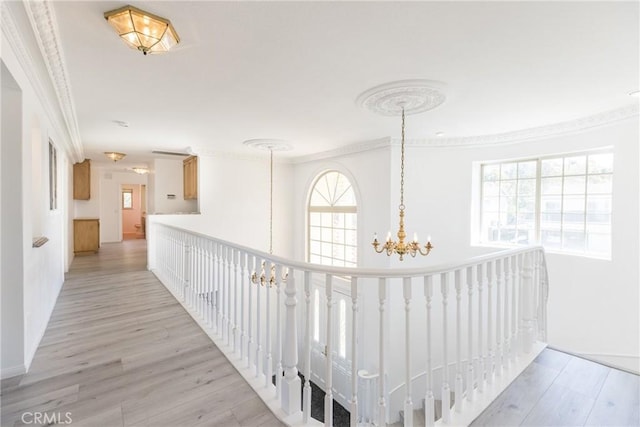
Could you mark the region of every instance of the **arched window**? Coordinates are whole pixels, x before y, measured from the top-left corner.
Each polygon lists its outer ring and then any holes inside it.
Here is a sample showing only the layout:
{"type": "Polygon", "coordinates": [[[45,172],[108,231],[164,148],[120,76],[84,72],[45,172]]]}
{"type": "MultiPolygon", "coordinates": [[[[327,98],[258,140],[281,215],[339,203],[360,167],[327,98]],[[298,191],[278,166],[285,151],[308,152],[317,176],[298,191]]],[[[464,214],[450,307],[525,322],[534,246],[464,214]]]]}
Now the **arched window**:
{"type": "Polygon", "coordinates": [[[308,260],[313,263],[328,265],[353,267],[357,266],[357,203],[354,189],[346,176],[336,171],[328,171],[320,175],[316,180],[311,191],[308,206],[308,260]]]}

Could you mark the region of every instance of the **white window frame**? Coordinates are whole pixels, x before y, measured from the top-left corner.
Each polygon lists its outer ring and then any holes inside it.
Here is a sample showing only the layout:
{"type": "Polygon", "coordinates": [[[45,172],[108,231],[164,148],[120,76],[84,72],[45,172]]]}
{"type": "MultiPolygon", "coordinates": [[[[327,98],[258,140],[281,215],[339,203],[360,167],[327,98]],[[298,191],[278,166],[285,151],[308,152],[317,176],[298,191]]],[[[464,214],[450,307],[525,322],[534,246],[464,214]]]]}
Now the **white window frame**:
{"type": "MultiPolygon", "coordinates": [[[[543,161],[553,159],[562,159],[574,157],[585,156],[586,162],[584,174],[569,175],[565,173],[564,168],[561,174],[552,177],[562,178],[562,189],[558,195],[561,201],[559,214],[561,219],[566,213],[562,202],[565,194],[564,183],[566,177],[579,176],[585,176],[585,188],[583,194],[585,201],[584,216],[582,229],[586,240],[588,211],[587,206],[590,194],[587,187],[590,176],[605,175],[611,175],[612,187],[609,193],[599,193],[595,195],[607,195],[611,197],[610,225],[608,237],[609,241],[609,253],[589,252],[586,241],[583,251],[577,251],[566,249],[561,247],[545,248],[546,252],[610,260],[612,256],[613,215],[613,177],[615,173],[615,158],[611,172],[599,173],[589,173],[588,159],[590,155],[607,154],[614,154],[612,146],[598,149],[541,156],[490,161],[475,162],[473,170],[477,180],[474,186],[477,190],[474,205],[472,212],[475,218],[472,237],[472,245],[506,248],[522,246],[521,244],[502,241],[490,241],[483,235],[484,195],[484,166],[536,161],[535,185],[534,234],[533,240],[528,245],[538,244],[542,245],[541,236],[541,221],[542,179],[547,177],[542,176],[541,166],[543,161]]],[[[564,221],[560,221],[559,232],[562,240],[564,221]]],[[[516,186],[520,178],[515,178],[516,186]]]]}
{"type": "MultiPolygon", "coordinates": [[[[358,212],[358,200],[356,190],[352,181],[349,177],[340,171],[331,169],[321,172],[314,179],[310,188],[306,208],[307,219],[306,224],[307,245],[306,250],[306,260],[311,263],[311,241],[316,241],[330,243],[332,246],[339,245],[344,247],[344,258],[328,257],[334,260],[344,262],[347,267],[356,267],[358,264],[358,212]],[[321,235],[320,240],[312,239],[311,234],[312,225],[311,218],[311,213],[335,213],[354,214],[356,219],[356,227],[352,230],[345,227],[341,230],[348,231],[353,231],[355,238],[355,245],[347,244],[346,238],[343,242],[336,243],[323,241],[321,235]],[[354,196],[356,200],[356,204],[352,206],[312,206],[311,201],[314,190],[320,181],[329,173],[336,173],[343,177],[349,184],[354,196]],[[353,248],[356,254],[353,260],[347,258],[347,248],[353,248]]],[[[330,226],[332,236],[335,230],[340,230],[330,226]]],[[[342,266],[342,264],[333,262],[329,265],[342,266]]]]}

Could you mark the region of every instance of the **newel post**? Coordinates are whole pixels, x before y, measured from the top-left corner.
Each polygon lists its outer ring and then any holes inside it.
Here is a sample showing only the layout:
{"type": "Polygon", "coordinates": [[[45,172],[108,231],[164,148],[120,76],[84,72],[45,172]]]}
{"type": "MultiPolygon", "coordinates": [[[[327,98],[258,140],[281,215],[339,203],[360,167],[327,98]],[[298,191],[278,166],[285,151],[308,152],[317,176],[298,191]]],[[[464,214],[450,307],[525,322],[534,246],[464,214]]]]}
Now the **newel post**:
{"type": "Polygon", "coordinates": [[[282,409],[289,415],[300,412],[301,410],[301,383],[297,370],[298,358],[297,351],[298,347],[297,338],[297,323],[296,308],[297,302],[294,270],[290,268],[286,283],[285,293],[286,297],[285,302],[285,325],[284,348],[283,362],[284,374],[284,379],[282,383],[281,402],[282,409]]]}
{"type": "Polygon", "coordinates": [[[521,334],[520,332],[521,346],[522,353],[529,354],[532,350],[532,346],[534,339],[534,294],[533,271],[533,262],[531,252],[528,252],[523,255],[523,267],[521,273],[522,277],[521,296],[521,304],[522,309],[520,322],[521,334]]]}

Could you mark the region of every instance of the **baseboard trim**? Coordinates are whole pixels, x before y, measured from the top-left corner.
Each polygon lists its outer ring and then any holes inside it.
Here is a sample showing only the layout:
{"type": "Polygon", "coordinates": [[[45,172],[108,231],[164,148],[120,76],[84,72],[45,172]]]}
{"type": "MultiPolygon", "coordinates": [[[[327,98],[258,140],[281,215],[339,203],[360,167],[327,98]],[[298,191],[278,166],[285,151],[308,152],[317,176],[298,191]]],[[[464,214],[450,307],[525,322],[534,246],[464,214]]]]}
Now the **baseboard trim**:
{"type": "Polygon", "coordinates": [[[577,352],[552,345],[547,346],[551,349],[566,353],[576,357],[595,362],[608,367],[637,375],[640,375],[640,356],[636,355],[602,353],[577,352]],[[622,363],[613,361],[610,359],[622,359],[622,363]],[[624,361],[628,362],[630,363],[624,363],[624,361]]]}
{"type": "Polygon", "coordinates": [[[25,374],[26,370],[25,365],[19,365],[13,367],[5,368],[0,371],[0,379],[4,380],[5,379],[11,378],[16,376],[25,374]]]}

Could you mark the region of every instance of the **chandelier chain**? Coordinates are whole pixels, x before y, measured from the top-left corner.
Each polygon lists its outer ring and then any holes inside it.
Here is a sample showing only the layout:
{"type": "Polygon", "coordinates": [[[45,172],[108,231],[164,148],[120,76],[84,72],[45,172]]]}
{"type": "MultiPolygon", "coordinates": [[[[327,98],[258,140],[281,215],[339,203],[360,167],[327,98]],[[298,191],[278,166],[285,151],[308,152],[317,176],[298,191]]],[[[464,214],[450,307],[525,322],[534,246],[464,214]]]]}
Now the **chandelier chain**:
{"type": "Polygon", "coordinates": [[[404,210],[404,171],[405,149],[405,111],[403,106],[402,111],[402,121],[401,144],[401,171],[400,194],[400,207],[399,205],[400,210],[404,210]]]}

